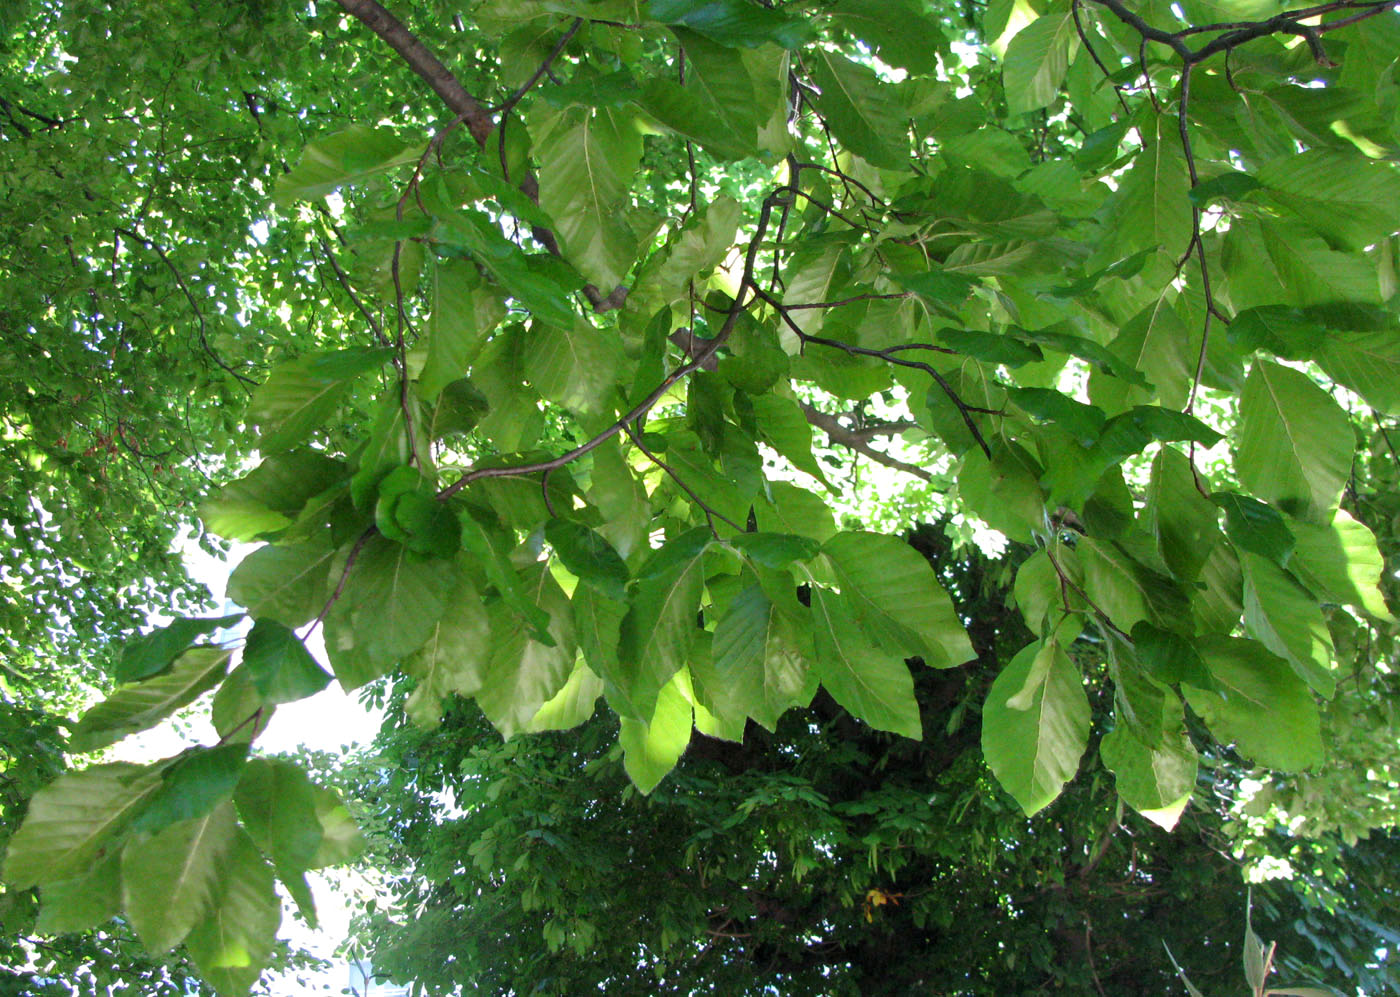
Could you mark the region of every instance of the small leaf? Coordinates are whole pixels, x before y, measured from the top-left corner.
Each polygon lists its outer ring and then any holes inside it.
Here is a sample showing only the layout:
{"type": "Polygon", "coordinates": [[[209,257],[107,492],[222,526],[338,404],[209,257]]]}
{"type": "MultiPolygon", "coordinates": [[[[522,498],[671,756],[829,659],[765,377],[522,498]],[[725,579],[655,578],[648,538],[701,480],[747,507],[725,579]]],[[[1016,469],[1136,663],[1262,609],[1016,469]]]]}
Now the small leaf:
{"type": "Polygon", "coordinates": [[[162,672],[178,657],[185,652],[196,638],[234,625],[243,618],[243,614],[233,614],[226,617],[179,619],[164,627],[130,640],[125,645],[115,671],[115,678],[122,683],[134,682],[162,672]]]}

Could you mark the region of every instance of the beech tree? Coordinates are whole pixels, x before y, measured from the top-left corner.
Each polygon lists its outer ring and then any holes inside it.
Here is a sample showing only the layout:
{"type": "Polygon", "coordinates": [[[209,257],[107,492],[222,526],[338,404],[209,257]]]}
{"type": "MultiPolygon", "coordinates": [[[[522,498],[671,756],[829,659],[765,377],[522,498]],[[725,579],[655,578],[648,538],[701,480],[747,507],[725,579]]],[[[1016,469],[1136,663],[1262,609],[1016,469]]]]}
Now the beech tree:
{"type": "Polygon", "coordinates": [[[10,891],[38,890],[40,918],[79,928],[120,916],[153,953],[183,947],[218,992],[246,993],[272,950],[281,914],[277,883],[314,919],[305,871],[350,858],[361,840],[339,796],[255,747],[273,709],[326,687],[411,679],[405,712],[431,730],[451,697],[468,698],[504,739],[583,723],[605,704],[631,784],[652,792],[699,735],[735,743],[823,697],[858,724],[914,741],[933,740],[914,690],[925,669],[995,674],[979,703],[981,755],[1027,817],[1055,801],[1095,747],[1127,809],[1174,828],[1197,788],[1201,753],[1225,750],[1279,778],[1277,807],[1356,834],[1393,823],[1390,716],[1395,448],[1388,427],[1400,410],[1398,20],[1387,2],[1261,5],[1245,0],[758,3],[753,0],[440,0],[388,10],[372,0],[245,0],[212,10],[35,0],[0,13],[6,35],[0,103],[7,233],[4,419],[8,472],[5,620],[25,652],[6,686],[41,702],[90,655],[109,658],[115,691],[71,725],[68,750],[95,753],[210,694],[208,742],[148,765],[94,760],[36,793],[4,861],[10,891]],[[964,542],[981,523],[1029,555],[1006,561],[1025,643],[982,654],[938,571],[890,530],[893,509],[949,515],[964,542]],[[167,543],[195,514],[206,543],[260,542],[229,579],[236,616],[199,616],[167,543]],[[915,500],[855,503],[852,484],[872,469],[916,483],[915,500]],[[161,599],[175,622],[114,647],[109,641],[161,599]],[[1106,691],[1097,721],[1086,688],[1106,691]]]}

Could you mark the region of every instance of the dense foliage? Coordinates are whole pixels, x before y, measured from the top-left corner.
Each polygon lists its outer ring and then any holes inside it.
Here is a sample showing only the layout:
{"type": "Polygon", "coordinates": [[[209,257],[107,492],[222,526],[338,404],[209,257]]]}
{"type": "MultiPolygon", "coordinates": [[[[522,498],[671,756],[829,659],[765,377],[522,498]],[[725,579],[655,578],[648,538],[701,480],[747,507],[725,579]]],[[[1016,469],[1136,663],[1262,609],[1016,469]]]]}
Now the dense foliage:
{"type": "MultiPolygon", "coordinates": [[[[394,15],[373,0],[120,3],[30,0],[1,11],[5,362],[0,368],[6,475],[3,619],[14,653],[4,695],[61,709],[53,694],[101,647],[119,688],[70,727],[70,750],[97,752],[211,694],[209,742],[153,764],[99,763],[60,775],[30,801],[3,868],[11,892],[38,889],[40,921],[92,928],[117,915],[155,953],[180,945],[221,994],[245,993],[275,945],[283,889],[312,917],[304,872],[352,856],[359,839],[337,795],[252,748],[272,709],[325,688],[409,680],[404,713],[428,729],[462,696],[504,737],[575,726],[608,709],[563,749],[576,766],[613,734],[634,790],[723,810],[746,785],[691,769],[664,783],[690,745],[741,744],[843,806],[828,784],[888,774],[893,795],[911,758],[947,756],[965,794],[983,779],[966,737],[1026,818],[1063,799],[1060,823],[1014,827],[979,793],[985,849],[1032,841],[1063,864],[1104,829],[1106,775],[1122,804],[1162,828],[1227,819],[1210,798],[1186,808],[1218,758],[1258,768],[1254,818],[1354,839],[1394,822],[1394,695],[1395,416],[1399,415],[1400,19],[1384,0],[1267,4],[1254,0],[995,0],[987,5],[875,0],[425,0],[394,15]],[[988,525],[1014,546],[988,601],[1020,620],[989,641],[953,577],[972,548],[931,564],[887,528],[893,510],[946,513],[963,542],[988,525]],[[264,542],[230,578],[235,617],[189,616],[115,647],[154,598],[172,615],[195,612],[169,544],[198,498],[204,541],[264,542]],[[927,694],[944,686],[965,697],[958,725],[927,694]],[[893,495],[902,476],[918,484],[923,502],[893,495]],[[220,638],[246,618],[241,646],[220,638]]],[[[865,880],[833,860],[831,892],[889,913],[878,847],[865,880]]],[[[946,863],[966,828],[919,836],[946,863]]],[[[1021,899],[1010,885],[986,883],[987,911],[1021,899]]],[[[576,918],[543,939],[588,947],[576,918]]],[[[819,867],[819,839],[784,832],[819,867]]],[[[842,963],[859,983],[878,950],[842,963]]],[[[1108,835],[1109,869],[1135,868],[1108,835]]],[[[861,926],[849,902],[829,931],[861,926]]]]}
{"type": "MultiPolygon", "coordinates": [[[[1207,759],[1196,803],[1172,833],[1118,809],[1110,775],[1091,753],[1081,777],[1034,821],[997,789],[980,757],[977,711],[997,670],[991,664],[1029,638],[999,581],[1004,565],[961,554],[956,563],[939,530],[923,528],[911,539],[941,569],[986,668],[915,673],[923,724],[939,736],[916,743],[855,724],[826,694],[784,717],[773,734],[751,725],[741,745],[697,735],[674,774],[646,798],[630,788],[615,751],[616,724],[603,712],[576,730],[502,743],[478,709],[459,700],[435,732],[405,722],[385,727],[375,748],[345,776],[360,788],[384,849],[372,856],[375,867],[389,870],[392,898],[363,919],[354,939],[391,978],[418,981],[429,993],[652,994],[1163,994],[1179,992],[1163,943],[1206,994],[1240,993],[1246,888],[1230,850],[1242,842],[1237,812],[1248,770],[1228,751],[1207,759]]],[[[1280,943],[1278,959],[1291,979],[1322,979],[1388,993],[1398,983],[1393,962],[1375,954],[1392,946],[1400,917],[1387,870],[1400,842],[1386,834],[1346,849],[1333,838],[1303,841],[1275,829],[1245,835],[1253,863],[1290,857],[1297,875],[1253,887],[1254,929],[1280,943]]],[[[1080,644],[1075,661],[1094,677],[1089,697],[1100,720],[1113,708],[1102,654],[1080,644]]]]}

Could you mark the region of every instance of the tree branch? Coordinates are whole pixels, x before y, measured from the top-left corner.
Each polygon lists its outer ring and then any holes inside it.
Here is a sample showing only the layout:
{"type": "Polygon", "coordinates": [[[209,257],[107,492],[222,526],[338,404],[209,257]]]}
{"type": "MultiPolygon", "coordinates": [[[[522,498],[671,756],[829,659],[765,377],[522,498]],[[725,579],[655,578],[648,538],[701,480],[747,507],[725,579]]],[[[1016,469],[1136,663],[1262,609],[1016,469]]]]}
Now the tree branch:
{"type": "Polygon", "coordinates": [[[933,481],[932,475],[922,468],[906,462],[871,447],[868,440],[873,430],[854,430],[842,425],[836,416],[821,411],[805,402],[800,402],[801,407],[809,423],[823,430],[832,441],[855,451],[882,465],[908,473],[927,482],[933,481]]]}
{"type": "MultiPolygon", "coordinates": [[[[375,0],[335,0],[343,9],[361,21],[400,55],[418,75],[428,83],[460,121],[464,122],[478,147],[484,149],[496,125],[489,110],[465,89],[452,73],[399,21],[375,0]]],[[[621,307],[626,298],[627,288],[621,284],[606,295],[594,285],[588,284],[581,290],[595,311],[601,313],[621,307]]],[[[531,235],[553,255],[561,255],[558,240],[547,227],[531,226],[531,235]]],[[[539,202],[539,185],[532,173],[521,180],[519,187],[532,201],[539,202]]],[[[552,53],[540,70],[545,71],[556,53],[552,53]]]]}

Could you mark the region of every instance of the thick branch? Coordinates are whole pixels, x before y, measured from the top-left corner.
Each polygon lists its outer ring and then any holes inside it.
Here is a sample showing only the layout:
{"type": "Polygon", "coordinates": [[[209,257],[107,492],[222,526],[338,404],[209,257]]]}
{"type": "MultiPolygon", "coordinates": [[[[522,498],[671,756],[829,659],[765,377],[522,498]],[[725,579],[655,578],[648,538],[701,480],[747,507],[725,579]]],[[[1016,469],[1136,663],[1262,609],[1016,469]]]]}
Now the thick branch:
{"type": "Polygon", "coordinates": [[[443,100],[450,110],[464,121],[478,145],[484,146],[495,125],[487,109],[476,98],[469,94],[452,73],[400,21],[374,0],[336,0],[343,9],[361,21],[400,55],[409,65],[443,100]]]}

